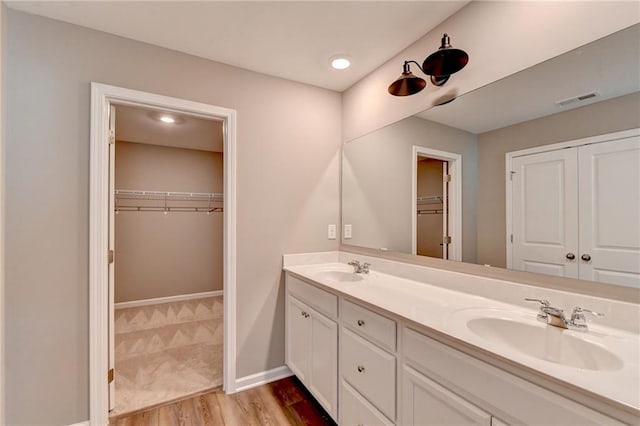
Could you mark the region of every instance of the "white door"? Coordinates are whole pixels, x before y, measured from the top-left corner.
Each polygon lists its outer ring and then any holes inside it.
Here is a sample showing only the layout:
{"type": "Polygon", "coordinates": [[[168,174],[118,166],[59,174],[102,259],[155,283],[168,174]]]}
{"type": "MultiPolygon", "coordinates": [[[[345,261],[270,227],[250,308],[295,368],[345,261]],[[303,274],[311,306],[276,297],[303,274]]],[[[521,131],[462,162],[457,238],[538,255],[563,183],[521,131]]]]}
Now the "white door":
{"type": "Polygon", "coordinates": [[[114,377],[115,373],[115,323],[114,319],[115,313],[114,301],[115,271],[115,212],[115,123],[116,113],[115,106],[111,104],[109,119],[109,228],[109,260],[108,274],[109,278],[108,312],[109,322],[109,354],[108,358],[109,402],[109,411],[115,408],[115,381],[114,377]]]}
{"type": "Polygon", "coordinates": [[[491,426],[491,415],[487,413],[415,370],[405,365],[403,368],[402,423],[408,425],[436,425],[440,426],[451,425],[478,425],[491,426]]]}
{"type": "Polygon", "coordinates": [[[512,164],[512,220],[513,234],[512,269],[568,277],[578,278],[578,184],[577,155],[575,149],[567,149],[523,156],[514,158],[512,164]]]}
{"type": "Polygon", "coordinates": [[[449,233],[449,185],[450,176],[449,171],[449,161],[443,161],[442,166],[443,175],[442,206],[442,231],[442,259],[449,259],[449,244],[450,246],[449,238],[450,234],[449,233]]]}
{"type": "Polygon", "coordinates": [[[580,249],[577,255],[580,266],[579,278],[640,288],[640,137],[639,136],[583,146],[578,149],[579,163],[579,197],[580,249]]]}

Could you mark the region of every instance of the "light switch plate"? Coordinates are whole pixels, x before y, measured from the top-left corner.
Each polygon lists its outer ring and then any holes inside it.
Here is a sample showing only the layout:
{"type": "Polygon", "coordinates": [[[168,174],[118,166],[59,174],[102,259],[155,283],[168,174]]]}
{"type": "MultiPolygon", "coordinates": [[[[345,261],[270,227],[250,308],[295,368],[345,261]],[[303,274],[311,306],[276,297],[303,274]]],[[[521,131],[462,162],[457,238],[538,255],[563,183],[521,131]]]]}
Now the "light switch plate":
{"type": "Polygon", "coordinates": [[[336,235],[337,231],[336,226],[335,224],[329,224],[328,227],[328,235],[327,233],[328,238],[333,240],[336,239],[336,235]]]}
{"type": "Polygon", "coordinates": [[[344,227],[343,237],[346,239],[351,239],[352,237],[352,225],[350,224],[345,224],[344,227]]]}

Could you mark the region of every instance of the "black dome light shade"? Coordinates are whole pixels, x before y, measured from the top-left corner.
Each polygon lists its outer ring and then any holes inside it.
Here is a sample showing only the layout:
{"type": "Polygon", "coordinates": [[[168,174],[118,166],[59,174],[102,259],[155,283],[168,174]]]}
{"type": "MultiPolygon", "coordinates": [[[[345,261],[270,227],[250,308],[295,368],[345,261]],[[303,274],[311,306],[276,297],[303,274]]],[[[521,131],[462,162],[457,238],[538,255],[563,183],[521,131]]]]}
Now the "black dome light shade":
{"type": "Polygon", "coordinates": [[[451,47],[449,36],[445,33],[442,38],[440,48],[435,52],[428,56],[423,63],[422,69],[425,74],[435,77],[446,77],[459,71],[467,65],[469,58],[467,53],[459,49],[455,49],[451,47]]]}
{"type": "Polygon", "coordinates": [[[409,96],[418,93],[426,87],[426,81],[410,72],[409,61],[405,61],[403,68],[403,72],[401,76],[388,87],[388,91],[391,95],[398,96],[409,96]]]}

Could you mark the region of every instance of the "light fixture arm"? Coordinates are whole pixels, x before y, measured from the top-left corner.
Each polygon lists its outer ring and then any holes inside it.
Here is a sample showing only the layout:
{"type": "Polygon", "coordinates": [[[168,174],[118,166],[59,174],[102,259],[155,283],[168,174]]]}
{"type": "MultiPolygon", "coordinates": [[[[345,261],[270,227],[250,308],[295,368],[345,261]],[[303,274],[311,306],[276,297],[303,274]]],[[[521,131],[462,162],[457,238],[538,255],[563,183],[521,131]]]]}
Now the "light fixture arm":
{"type": "Polygon", "coordinates": [[[436,86],[441,86],[445,84],[448,80],[450,76],[449,75],[443,76],[434,76],[428,74],[420,64],[413,60],[405,60],[403,66],[403,73],[405,74],[410,73],[409,64],[415,64],[425,75],[429,75],[430,78],[431,83],[436,86]]]}
{"type": "Polygon", "coordinates": [[[415,61],[413,60],[405,60],[403,66],[403,73],[410,73],[410,71],[409,64],[413,63],[414,64],[424,73],[424,71],[421,65],[415,61]]]}

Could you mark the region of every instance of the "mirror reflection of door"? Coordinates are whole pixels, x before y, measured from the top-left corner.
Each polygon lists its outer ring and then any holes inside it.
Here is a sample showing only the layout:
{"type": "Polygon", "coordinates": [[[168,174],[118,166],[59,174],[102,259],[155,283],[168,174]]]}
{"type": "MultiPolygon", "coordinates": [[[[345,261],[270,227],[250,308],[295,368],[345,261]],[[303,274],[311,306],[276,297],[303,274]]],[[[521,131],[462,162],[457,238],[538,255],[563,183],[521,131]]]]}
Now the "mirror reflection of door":
{"type": "Polygon", "coordinates": [[[448,162],[430,157],[418,156],[417,161],[416,204],[417,208],[416,245],[416,251],[418,255],[448,259],[448,246],[446,239],[448,232],[447,214],[448,186],[447,178],[448,174],[448,162]]]}

